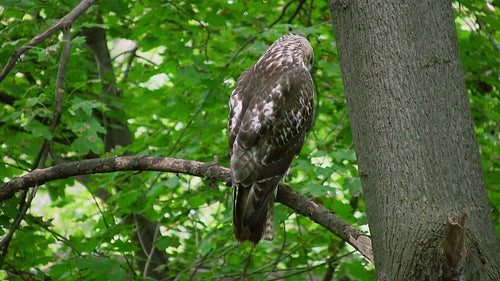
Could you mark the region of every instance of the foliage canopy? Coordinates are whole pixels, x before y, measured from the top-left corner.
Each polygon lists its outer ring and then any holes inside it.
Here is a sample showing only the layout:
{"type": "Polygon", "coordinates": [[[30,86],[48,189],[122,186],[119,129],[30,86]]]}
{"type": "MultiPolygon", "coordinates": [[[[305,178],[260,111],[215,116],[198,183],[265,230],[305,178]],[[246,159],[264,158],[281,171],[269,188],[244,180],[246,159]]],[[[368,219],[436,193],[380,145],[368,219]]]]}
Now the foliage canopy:
{"type": "MultiPolygon", "coordinates": [[[[327,1],[134,1],[112,0],[93,5],[71,25],[71,51],[63,83],[62,115],[55,131],[51,131],[59,66],[64,42],[62,35],[51,36],[22,55],[13,69],[0,84],[0,131],[2,135],[0,150],[0,179],[4,182],[33,169],[70,161],[116,155],[144,155],[181,158],[209,162],[217,155],[220,165],[229,166],[226,130],[229,95],[239,74],[254,62],[276,38],[290,31],[304,35],[311,41],[315,53],[314,78],[317,106],[315,126],[286,180],[297,191],[319,202],[353,225],[368,231],[340,72],[327,1]],[[41,148],[44,141],[51,141],[46,153],[41,148]]],[[[155,278],[176,277],[182,280],[236,278],[244,269],[251,280],[282,278],[294,280],[324,276],[354,280],[373,280],[373,267],[338,238],[313,222],[277,203],[275,213],[279,228],[274,242],[262,242],[253,250],[250,244],[238,245],[233,237],[231,219],[231,188],[221,183],[209,190],[209,181],[188,175],[153,172],[104,174],[56,181],[40,186],[28,212],[3,255],[0,275],[67,280],[93,279],[102,280],[142,279],[144,268],[155,269],[155,278]],[[150,238],[156,250],[167,254],[165,263],[160,265],[143,242],[150,238]],[[136,232],[148,222],[154,225],[149,233],[136,232]]],[[[470,0],[454,4],[459,42],[486,181],[497,232],[500,233],[500,90],[499,3],[495,1],[478,2],[470,0]]],[[[6,1],[2,6],[0,62],[3,68],[12,53],[68,13],[77,5],[77,1],[23,1],[6,1]]],[[[6,237],[21,209],[19,202],[29,194],[20,194],[2,203],[0,218],[0,235],[6,237]]]]}

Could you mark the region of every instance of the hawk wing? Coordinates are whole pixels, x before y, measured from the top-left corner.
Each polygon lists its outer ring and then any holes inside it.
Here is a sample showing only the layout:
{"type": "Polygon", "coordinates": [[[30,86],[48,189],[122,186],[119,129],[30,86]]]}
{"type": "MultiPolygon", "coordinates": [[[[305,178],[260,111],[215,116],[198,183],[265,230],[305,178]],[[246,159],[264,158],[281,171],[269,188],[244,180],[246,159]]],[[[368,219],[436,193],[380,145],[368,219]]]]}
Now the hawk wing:
{"type": "Polygon", "coordinates": [[[313,115],[313,85],[309,72],[302,68],[293,68],[283,72],[277,71],[266,77],[259,76],[252,66],[241,75],[233,92],[230,99],[230,113],[228,127],[233,183],[233,218],[236,236],[239,241],[249,240],[257,244],[263,235],[265,239],[271,240],[273,236],[274,218],[272,210],[277,186],[287,171],[292,161],[299,152],[312,125],[313,115]]]}

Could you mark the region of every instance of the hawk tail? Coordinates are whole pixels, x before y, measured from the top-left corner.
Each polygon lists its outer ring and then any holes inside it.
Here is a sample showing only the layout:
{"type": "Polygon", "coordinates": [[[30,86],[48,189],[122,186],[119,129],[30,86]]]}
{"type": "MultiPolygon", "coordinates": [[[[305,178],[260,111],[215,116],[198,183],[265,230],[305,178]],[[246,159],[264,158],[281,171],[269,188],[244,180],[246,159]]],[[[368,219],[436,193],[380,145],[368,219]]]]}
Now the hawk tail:
{"type": "Polygon", "coordinates": [[[265,183],[255,183],[247,187],[240,185],[233,188],[233,212],[234,232],[236,237],[239,242],[250,241],[256,245],[262,238],[269,241],[273,240],[275,223],[274,218],[274,204],[276,185],[270,188],[266,186],[269,182],[265,183]]]}

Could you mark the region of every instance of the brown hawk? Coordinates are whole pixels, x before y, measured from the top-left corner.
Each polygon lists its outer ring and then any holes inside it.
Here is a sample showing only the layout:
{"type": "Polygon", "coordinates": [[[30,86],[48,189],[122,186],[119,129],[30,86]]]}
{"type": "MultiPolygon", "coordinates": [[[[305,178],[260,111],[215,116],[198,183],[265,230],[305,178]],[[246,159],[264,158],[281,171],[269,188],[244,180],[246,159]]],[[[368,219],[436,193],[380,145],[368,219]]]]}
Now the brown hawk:
{"type": "Polygon", "coordinates": [[[300,35],[288,34],[277,39],[257,62],[245,70],[238,79],[229,101],[230,110],[228,124],[229,145],[230,149],[233,191],[233,214],[234,232],[238,241],[243,242],[248,240],[257,244],[261,238],[272,240],[274,236],[274,202],[278,185],[287,172],[292,161],[300,151],[313,123],[313,84],[310,72],[313,61],[313,50],[308,40],[300,35]]]}

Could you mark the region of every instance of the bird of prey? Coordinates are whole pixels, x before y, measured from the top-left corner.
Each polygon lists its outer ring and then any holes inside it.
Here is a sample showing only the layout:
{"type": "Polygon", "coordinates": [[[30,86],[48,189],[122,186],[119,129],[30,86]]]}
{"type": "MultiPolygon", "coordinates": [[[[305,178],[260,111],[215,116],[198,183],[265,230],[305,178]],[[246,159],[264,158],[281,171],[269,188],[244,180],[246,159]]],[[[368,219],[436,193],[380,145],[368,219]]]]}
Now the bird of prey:
{"type": "Polygon", "coordinates": [[[253,65],[246,69],[240,76],[230,97],[229,105],[228,136],[230,150],[233,192],[233,220],[235,236],[239,242],[250,241],[256,244],[262,239],[272,240],[274,236],[274,203],[279,183],[288,171],[292,161],[300,151],[313,123],[313,84],[310,72],[314,58],[312,46],[306,38],[293,34],[287,34],[276,40],[253,65]]]}

